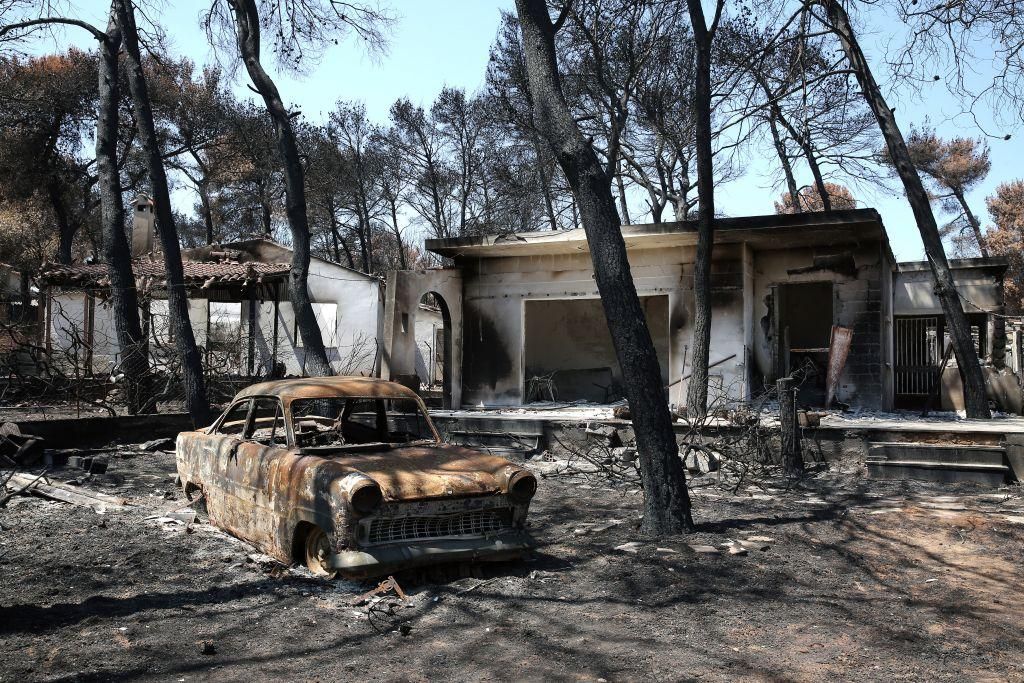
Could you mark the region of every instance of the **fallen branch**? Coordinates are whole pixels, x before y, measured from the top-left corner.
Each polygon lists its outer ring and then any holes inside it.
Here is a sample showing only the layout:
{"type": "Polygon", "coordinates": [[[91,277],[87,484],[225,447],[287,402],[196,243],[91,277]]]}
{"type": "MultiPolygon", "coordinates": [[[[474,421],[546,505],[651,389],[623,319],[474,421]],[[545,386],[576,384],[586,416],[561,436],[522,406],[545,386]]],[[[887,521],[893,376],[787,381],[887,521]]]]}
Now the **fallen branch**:
{"type": "Polygon", "coordinates": [[[470,587],[460,591],[455,594],[457,595],[464,595],[477,589],[485,585],[495,581],[501,577],[495,577],[490,579],[481,581],[474,585],[470,587]]]}
{"type": "Polygon", "coordinates": [[[23,485],[22,489],[45,498],[82,506],[90,507],[99,512],[110,510],[120,510],[129,508],[125,499],[112,497],[98,492],[79,490],[74,490],[67,486],[56,484],[43,484],[37,482],[43,475],[32,479],[28,476],[18,474],[10,479],[17,485],[23,485]]]}
{"type": "MultiPolygon", "coordinates": [[[[6,506],[10,499],[22,493],[45,476],[46,472],[45,470],[26,484],[22,485],[19,489],[15,490],[10,493],[3,496],[0,500],[0,508],[4,508],[6,506]]],[[[6,488],[7,484],[17,475],[13,472],[11,473],[4,482],[3,488],[6,488]]]]}

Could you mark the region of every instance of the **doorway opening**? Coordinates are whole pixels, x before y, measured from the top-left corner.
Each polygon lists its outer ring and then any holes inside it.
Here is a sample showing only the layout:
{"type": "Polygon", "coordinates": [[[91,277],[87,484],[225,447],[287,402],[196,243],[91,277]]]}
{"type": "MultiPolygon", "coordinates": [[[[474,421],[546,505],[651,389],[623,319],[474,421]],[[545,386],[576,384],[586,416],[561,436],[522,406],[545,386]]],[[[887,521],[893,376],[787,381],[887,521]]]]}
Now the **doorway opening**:
{"type": "MultiPolygon", "coordinates": [[[[950,338],[945,328],[945,320],[943,315],[920,316],[898,316],[894,318],[895,391],[894,404],[897,409],[923,409],[931,399],[939,396],[940,369],[943,357],[950,343],[950,338]]],[[[983,359],[988,347],[986,314],[967,314],[976,353],[983,359]]],[[[950,366],[955,368],[955,360],[951,357],[950,366]]]]}
{"type": "Polygon", "coordinates": [[[427,292],[421,298],[415,314],[414,331],[416,343],[415,373],[420,377],[421,392],[427,402],[448,409],[452,408],[451,374],[451,316],[447,302],[437,292],[427,292]]]}
{"type": "Polygon", "coordinates": [[[833,282],[820,282],[777,284],[775,295],[776,348],[775,373],[776,378],[787,377],[798,371],[803,377],[798,400],[802,403],[812,405],[823,405],[826,397],[826,373],[834,314],[833,282]]]}

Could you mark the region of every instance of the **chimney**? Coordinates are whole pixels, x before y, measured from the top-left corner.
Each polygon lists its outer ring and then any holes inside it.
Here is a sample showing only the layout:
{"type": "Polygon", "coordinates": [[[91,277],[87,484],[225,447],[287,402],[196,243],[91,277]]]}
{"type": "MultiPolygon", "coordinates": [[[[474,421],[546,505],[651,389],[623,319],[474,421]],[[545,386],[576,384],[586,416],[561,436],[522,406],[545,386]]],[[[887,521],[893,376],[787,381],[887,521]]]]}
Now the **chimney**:
{"type": "Polygon", "coordinates": [[[133,227],[132,234],[132,257],[139,257],[153,252],[158,249],[158,243],[156,239],[154,204],[153,199],[141,193],[132,204],[133,208],[132,223],[133,227]]]}

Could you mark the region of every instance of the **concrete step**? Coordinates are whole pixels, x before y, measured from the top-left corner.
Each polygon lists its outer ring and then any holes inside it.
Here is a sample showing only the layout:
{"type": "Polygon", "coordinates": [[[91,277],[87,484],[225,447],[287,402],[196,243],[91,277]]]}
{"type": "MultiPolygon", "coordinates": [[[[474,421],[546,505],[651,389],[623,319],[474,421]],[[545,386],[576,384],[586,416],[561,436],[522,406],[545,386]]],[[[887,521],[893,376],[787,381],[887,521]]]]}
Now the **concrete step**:
{"type": "Polygon", "coordinates": [[[993,486],[1003,485],[1011,469],[1005,464],[1006,455],[1004,447],[999,446],[897,442],[874,442],[869,445],[869,453],[866,461],[869,477],[881,479],[913,479],[946,483],[971,482],[993,486]]]}
{"type": "Polygon", "coordinates": [[[1009,470],[1007,466],[1003,465],[956,463],[922,460],[889,460],[869,458],[866,462],[869,476],[876,479],[909,479],[948,483],[971,482],[996,487],[1005,483],[1009,470]]]}
{"type": "Polygon", "coordinates": [[[1001,446],[969,444],[940,444],[917,442],[870,442],[869,447],[868,459],[877,459],[920,461],[930,461],[954,464],[976,464],[1005,465],[1005,449],[1001,446]]]}

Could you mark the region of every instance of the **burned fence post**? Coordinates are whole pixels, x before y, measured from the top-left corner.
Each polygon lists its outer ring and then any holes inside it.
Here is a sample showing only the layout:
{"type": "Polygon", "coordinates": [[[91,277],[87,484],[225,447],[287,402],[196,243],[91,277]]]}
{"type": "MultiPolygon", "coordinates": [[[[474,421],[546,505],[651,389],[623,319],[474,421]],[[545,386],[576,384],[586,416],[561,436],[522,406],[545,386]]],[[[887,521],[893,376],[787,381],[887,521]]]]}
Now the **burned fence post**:
{"type": "Polygon", "coordinates": [[[781,454],[783,467],[787,476],[799,476],[805,470],[800,445],[796,409],[796,390],[793,386],[793,381],[791,377],[777,379],[776,383],[779,399],[781,439],[781,454]]]}

